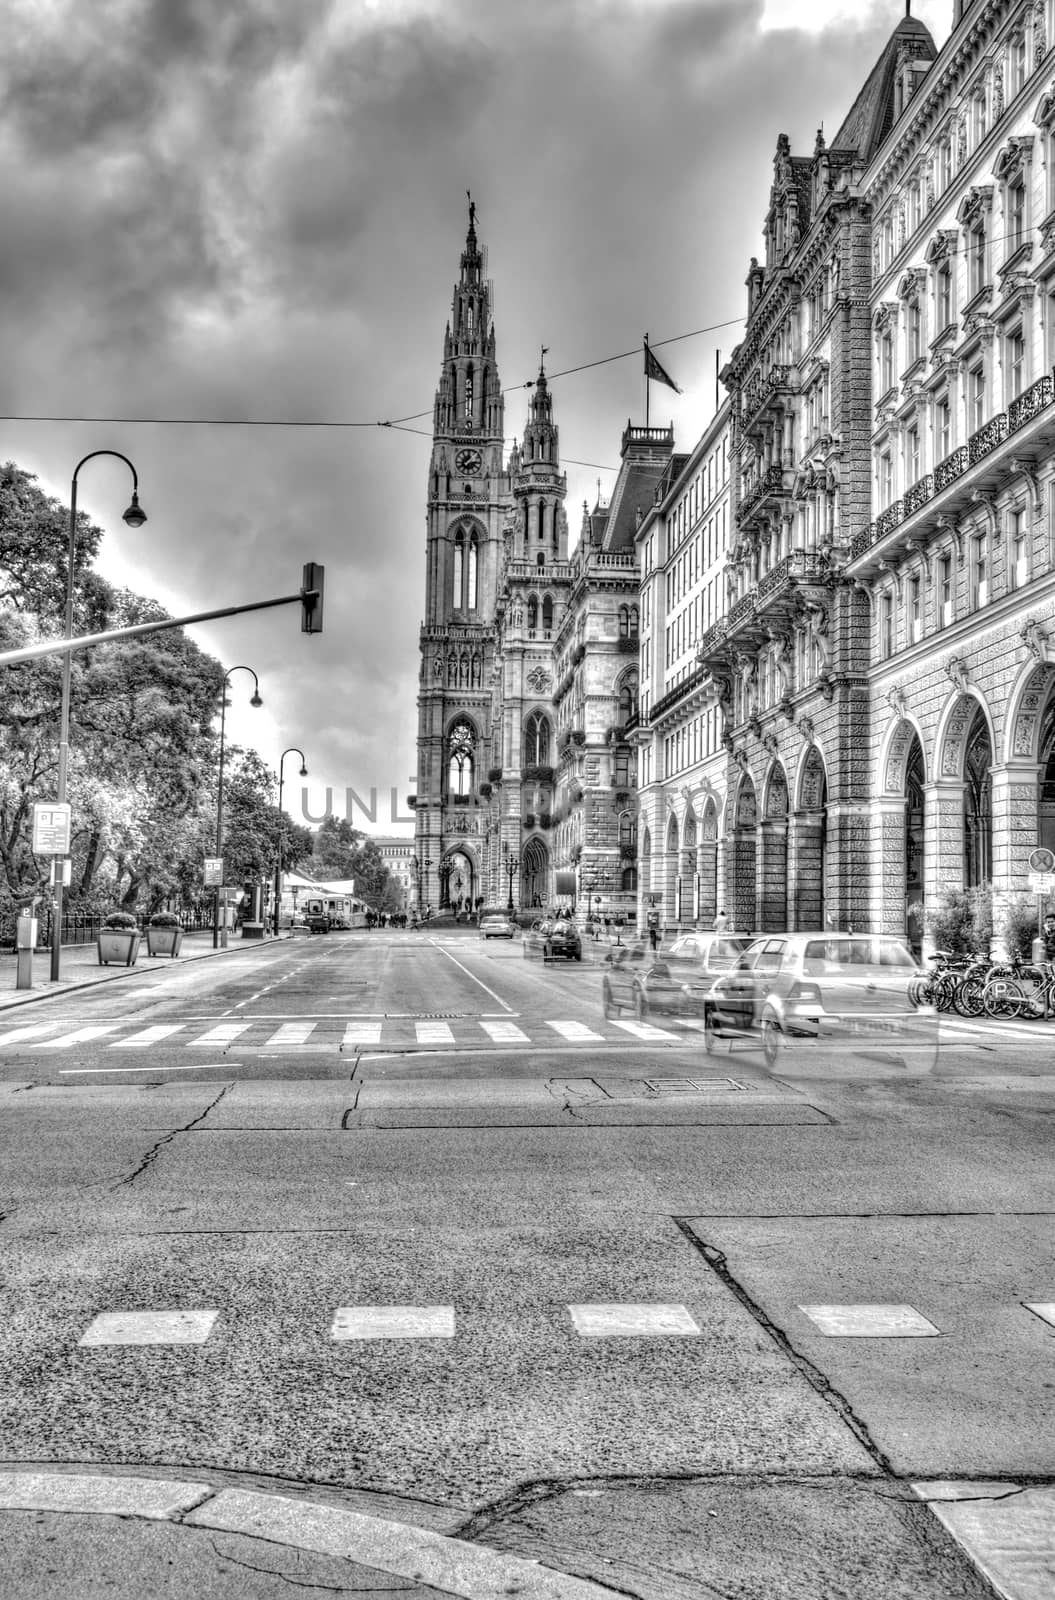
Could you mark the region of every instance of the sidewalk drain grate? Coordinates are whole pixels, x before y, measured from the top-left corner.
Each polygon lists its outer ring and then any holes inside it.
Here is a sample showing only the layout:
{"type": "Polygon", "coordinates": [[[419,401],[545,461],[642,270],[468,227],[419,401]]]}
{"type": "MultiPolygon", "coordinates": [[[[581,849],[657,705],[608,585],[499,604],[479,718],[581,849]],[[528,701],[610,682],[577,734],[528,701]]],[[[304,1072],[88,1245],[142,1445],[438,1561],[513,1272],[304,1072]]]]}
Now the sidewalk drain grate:
{"type": "Polygon", "coordinates": [[[647,1095],[655,1097],[668,1096],[703,1095],[751,1092],[754,1086],[728,1077],[698,1078],[665,1078],[636,1079],[647,1095]]]}

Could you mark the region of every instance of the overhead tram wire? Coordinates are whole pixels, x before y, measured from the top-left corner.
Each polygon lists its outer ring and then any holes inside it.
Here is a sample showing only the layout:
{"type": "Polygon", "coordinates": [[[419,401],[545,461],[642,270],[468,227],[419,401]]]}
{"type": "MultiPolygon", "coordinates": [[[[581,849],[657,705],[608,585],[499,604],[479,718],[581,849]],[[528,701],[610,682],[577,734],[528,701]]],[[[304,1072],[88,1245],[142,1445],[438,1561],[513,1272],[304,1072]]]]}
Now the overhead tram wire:
{"type": "MultiPolygon", "coordinates": [[[[378,428],[419,434],[429,438],[432,434],[406,425],[433,415],[431,404],[427,409],[391,420],[349,420],[327,419],[314,420],[184,417],[136,417],[36,414],[8,414],[0,416],[2,422],[36,422],[167,426],[244,427],[307,429],[357,429],[378,428]]],[[[550,381],[636,356],[643,348],[639,345],[629,350],[547,375],[550,381]]],[[[742,325],[744,318],[738,317],[662,340],[650,340],[650,348],[655,349],[735,325],[742,325]]],[[[524,383],[507,386],[502,393],[507,394],[535,386],[533,379],[524,383]]],[[[577,463],[590,466],[594,463],[577,463]]]]}

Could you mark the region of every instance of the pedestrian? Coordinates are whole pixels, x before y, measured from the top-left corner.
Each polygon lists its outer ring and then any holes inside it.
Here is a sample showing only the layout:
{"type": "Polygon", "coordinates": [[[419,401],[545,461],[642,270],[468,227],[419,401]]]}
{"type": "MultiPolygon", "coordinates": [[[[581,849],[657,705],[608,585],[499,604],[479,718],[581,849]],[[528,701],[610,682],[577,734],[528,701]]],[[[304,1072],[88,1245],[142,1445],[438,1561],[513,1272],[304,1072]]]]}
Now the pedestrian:
{"type": "Polygon", "coordinates": [[[1055,913],[1049,912],[1044,919],[1042,937],[1045,963],[1050,964],[1055,963],[1055,913]]]}
{"type": "Polygon", "coordinates": [[[722,933],[727,929],[728,920],[723,908],[719,907],[712,924],[713,932],[722,933]]]}
{"type": "Polygon", "coordinates": [[[660,941],[659,912],[654,908],[649,910],[647,918],[647,925],[651,950],[655,953],[658,949],[660,941]]]}

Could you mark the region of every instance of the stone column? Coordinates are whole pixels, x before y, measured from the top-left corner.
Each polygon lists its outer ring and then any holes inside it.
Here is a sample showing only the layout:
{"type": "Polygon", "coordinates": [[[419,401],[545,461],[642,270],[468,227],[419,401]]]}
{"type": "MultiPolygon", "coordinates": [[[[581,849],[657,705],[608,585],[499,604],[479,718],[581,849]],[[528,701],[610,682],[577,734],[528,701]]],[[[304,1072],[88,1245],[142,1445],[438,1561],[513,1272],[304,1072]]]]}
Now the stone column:
{"type": "Polygon", "coordinates": [[[925,898],[928,906],[935,907],[946,890],[962,890],[964,886],[964,785],[960,778],[946,778],[924,785],[924,811],[926,847],[924,873],[925,898]]]}
{"type": "Polygon", "coordinates": [[[749,932],[758,929],[756,854],[756,834],[753,826],[735,830],[730,842],[729,859],[729,894],[725,906],[730,925],[738,932],[749,932]]]}
{"type": "Polygon", "coordinates": [[[870,890],[874,849],[869,806],[845,802],[829,802],[827,809],[827,871],[825,917],[827,925],[836,929],[844,929],[852,925],[856,930],[869,931],[872,927],[870,890]]]}
{"type": "Polygon", "coordinates": [[[994,900],[1028,892],[1028,855],[1040,842],[1039,796],[1042,767],[1038,763],[1014,757],[1006,766],[994,766],[991,770],[992,798],[992,857],[994,900]]]}
{"type": "Polygon", "coordinates": [[[871,896],[872,926],[880,932],[895,935],[904,935],[906,931],[906,805],[905,799],[885,798],[873,803],[873,820],[878,826],[880,849],[878,882],[871,896]]]}

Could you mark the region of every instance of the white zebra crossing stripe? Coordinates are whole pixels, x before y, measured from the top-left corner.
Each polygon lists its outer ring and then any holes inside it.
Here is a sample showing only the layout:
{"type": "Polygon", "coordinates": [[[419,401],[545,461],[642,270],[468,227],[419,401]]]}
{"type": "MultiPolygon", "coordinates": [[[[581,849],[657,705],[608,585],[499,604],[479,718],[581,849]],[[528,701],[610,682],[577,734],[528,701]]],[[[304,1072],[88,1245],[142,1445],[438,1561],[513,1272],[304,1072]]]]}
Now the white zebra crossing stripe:
{"type": "Polygon", "coordinates": [[[183,1025],[178,1023],[166,1025],[153,1025],[133,1035],[126,1039],[113,1041],[110,1048],[145,1048],[158,1041],[180,1031],[183,1025]]]}
{"type": "Polygon", "coordinates": [[[513,1042],[529,1042],[529,1036],[514,1023],[505,1020],[493,1021],[484,1020],[480,1025],[484,1032],[496,1043],[513,1042]]]}
{"type": "Polygon", "coordinates": [[[382,1022],[353,1022],[346,1025],[343,1041],[344,1046],[363,1044],[379,1044],[381,1040],[382,1022]]]}
{"type": "Polygon", "coordinates": [[[432,1021],[428,1022],[419,1022],[415,1024],[417,1042],[423,1044],[450,1044],[454,1042],[454,1036],[450,1026],[445,1022],[432,1021]]]}
{"type": "Polygon", "coordinates": [[[267,1039],[266,1044],[270,1046],[296,1045],[305,1043],[315,1029],[316,1022],[290,1022],[283,1024],[267,1039]]]}
{"type": "Polygon", "coordinates": [[[118,1024],[106,1024],[81,1027],[68,1034],[36,1043],[32,1048],[41,1049],[48,1048],[65,1049],[77,1044],[83,1043],[116,1031],[118,1024]]]}
{"type": "Polygon", "coordinates": [[[613,1025],[622,1029],[638,1038],[650,1041],[677,1040],[680,1036],[673,1032],[661,1028],[655,1025],[636,1021],[613,1019],[613,1025]]]}
{"type": "Polygon", "coordinates": [[[336,1341],[394,1338],[453,1338],[455,1333],[455,1311],[452,1305],[426,1306],[338,1306],[331,1327],[331,1338],[336,1341]]]}
{"type": "Polygon", "coordinates": [[[603,1036],[584,1024],[578,1022],[563,1020],[546,1021],[546,1026],[568,1040],[577,1042],[584,1041],[601,1041],[603,1036]]]}
{"type": "Polygon", "coordinates": [[[100,1313],[93,1321],[77,1343],[83,1347],[115,1345],[200,1344],[206,1342],[218,1314],[215,1310],[168,1311],[158,1311],[100,1313]]]}
{"type": "Polygon", "coordinates": [[[199,1038],[188,1042],[188,1048],[201,1046],[208,1047],[229,1043],[236,1039],[250,1027],[250,1022],[224,1023],[215,1026],[199,1038]]]}
{"type": "Polygon", "coordinates": [[[40,1022],[15,1029],[0,1038],[0,1047],[23,1040],[50,1030],[59,1025],[54,1022],[40,1022]]]}

